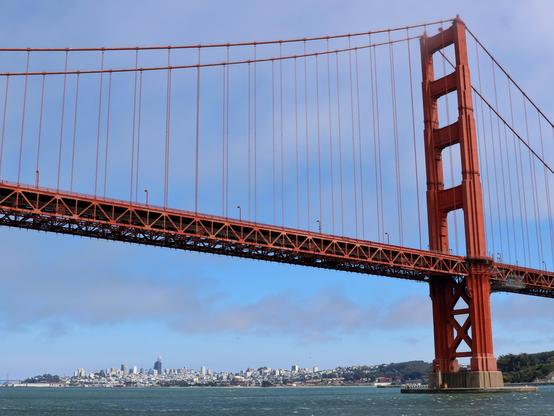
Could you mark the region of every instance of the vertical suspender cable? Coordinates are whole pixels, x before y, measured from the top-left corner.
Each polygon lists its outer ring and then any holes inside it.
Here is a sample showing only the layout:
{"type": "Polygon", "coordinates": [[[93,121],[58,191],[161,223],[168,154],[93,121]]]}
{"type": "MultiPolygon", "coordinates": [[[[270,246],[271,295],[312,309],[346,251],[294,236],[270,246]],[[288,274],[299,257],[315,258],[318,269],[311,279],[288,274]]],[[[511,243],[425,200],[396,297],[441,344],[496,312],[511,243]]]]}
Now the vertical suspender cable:
{"type": "Polygon", "coordinates": [[[257,55],[256,44],[254,44],[254,60],[253,75],[254,81],[253,98],[254,102],[253,117],[253,143],[254,163],[253,167],[254,173],[254,180],[253,178],[254,186],[254,221],[257,221],[257,61],[257,55]]]}
{"type": "Polygon", "coordinates": [[[6,80],[4,94],[4,103],[3,114],[2,131],[0,147],[0,180],[2,177],[2,165],[4,149],[5,135],[6,124],[6,120],[8,104],[9,83],[10,77],[6,75],[6,80]]]}
{"type": "Polygon", "coordinates": [[[221,174],[221,215],[226,217],[225,206],[225,180],[226,144],[225,140],[226,118],[226,63],[222,67],[222,132],[222,147],[221,174]]]}
{"type": "Polygon", "coordinates": [[[275,88],[274,59],[271,62],[271,89],[272,103],[271,107],[272,113],[272,198],[273,220],[273,225],[276,225],[276,208],[277,204],[276,195],[276,172],[275,137],[275,88]]]}
{"type": "Polygon", "coordinates": [[[248,174],[248,182],[247,186],[248,190],[247,215],[248,219],[251,220],[251,179],[252,163],[251,140],[252,142],[251,133],[251,63],[249,62],[247,66],[248,74],[247,78],[248,84],[247,88],[248,102],[247,108],[248,112],[247,118],[248,128],[248,147],[247,151],[248,167],[247,166],[248,174]]]}
{"type": "MultiPolygon", "coordinates": [[[[535,221],[535,228],[537,243],[537,247],[539,251],[540,262],[543,260],[542,239],[540,234],[538,206],[538,193],[536,183],[535,164],[533,164],[531,151],[529,148],[528,153],[529,166],[530,172],[530,176],[532,191],[533,202],[535,221]]],[[[523,95],[524,118],[525,122],[526,136],[529,141],[530,139],[529,128],[528,124],[527,103],[526,99],[523,95]]]]}
{"type": "MultiPolygon", "coordinates": [[[[373,48],[368,48],[369,56],[370,78],[371,111],[372,115],[373,141],[374,170],[375,182],[375,195],[377,227],[377,241],[381,240],[380,201],[381,196],[379,190],[378,162],[377,143],[376,123],[375,108],[376,107],[375,100],[373,54],[373,48]]],[[[368,36],[368,44],[371,45],[371,33],[368,36]]]]}
{"type": "MultiPolygon", "coordinates": [[[[307,57],[304,57],[304,87],[305,131],[305,146],[306,152],[305,156],[306,166],[306,186],[307,190],[306,194],[307,208],[307,229],[309,230],[311,227],[311,204],[310,181],[310,167],[309,136],[308,113],[308,93],[307,70],[307,57]]],[[[306,55],[306,41],[304,41],[304,55],[306,55]]]]}
{"type": "MultiPolygon", "coordinates": [[[[512,237],[514,246],[513,251],[516,260],[518,257],[518,251],[519,253],[518,245],[516,237],[516,231],[514,207],[514,200],[512,184],[512,173],[510,160],[508,152],[508,134],[506,124],[504,124],[504,153],[506,158],[507,166],[507,174],[509,195],[507,195],[507,199],[509,200],[510,204],[511,221],[512,237]]],[[[515,258],[511,258],[512,263],[515,258]]]]}
{"type": "Polygon", "coordinates": [[[72,154],[71,163],[70,186],[70,191],[73,191],[74,177],[75,162],[76,146],[77,120],[78,122],[78,108],[79,88],[79,84],[80,74],[77,72],[76,79],[75,93],[74,110],[73,130],[72,143],[72,154]]]}
{"type": "Polygon", "coordinates": [[[398,138],[397,104],[396,101],[396,87],[394,63],[394,53],[389,30],[388,34],[389,46],[389,57],[391,76],[392,111],[393,115],[393,133],[395,156],[395,174],[396,180],[397,202],[398,223],[399,233],[399,241],[400,245],[403,245],[403,235],[402,202],[400,167],[400,162],[398,138]]]}
{"type": "Polygon", "coordinates": [[[172,87],[172,82],[171,53],[171,48],[168,48],[167,53],[167,62],[169,68],[167,72],[167,80],[166,84],[167,88],[166,95],[166,118],[165,141],[164,170],[164,207],[167,208],[169,195],[169,179],[170,157],[170,144],[171,122],[171,109],[172,87]]]}
{"type": "Polygon", "coordinates": [[[300,228],[300,192],[299,169],[299,135],[298,112],[298,87],[297,64],[297,59],[295,56],[294,61],[294,97],[295,119],[295,144],[296,178],[296,224],[297,228],[300,228]]]}
{"type": "Polygon", "coordinates": [[[358,238],[358,207],[357,184],[357,177],[356,154],[356,145],[355,140],[356,134],[355,130],[354,113],[355,113],[354,106],[353,89],[352,66],[352,60],[351,39],[349,35],[348,40],[348,45],[349,49],[348,53],[349,63],[349,75],[350,97],[351,123],[352,161],[353,175],[354,205],[355,227],[355,237],[358,238]]]}
{"type": "MultiPolygon", "coordinates": [[[[508,252],[508,256],[510,260],[513,258],[512,255],[511,244],[509,234],[510,236],[510,225],[508,219],[507,197],[506,184],[503,153],[502,150],[502,146],[500,126],[500,119],[496,116],[497,124],[498,141],[500,148],[500,162],[502,187],[504,207],[504,213],[506,229],[506,239],[508,252]]],[[[491,61],[492,65],[492,71],[493,85],[495,101],[495,106],[497,111],[499,111],[498,96],[497,92],[496,79],[496,73],[494,63],[495,62],[491,61]]]]}
{"type": "MultiPolygon", "coordinates": [[[[553,243],[554,239],[552,219],[552,211],[551,207],[549,183],[547,170],[546,165],[543,165],[544,173],[544,178],[545,190],[547,206],[548,218],[550,243],[551,253],[551,258],[552,264],[554,267],[554,245],[553,243]]],[[[539,130],[539,134],[541,147],[541,156],[543,160],[546,160],[545,157],[543,136],[542,129],[541,117],[540,112],[537,111],[537,117],[539,130]]]]}
{"type": "Polygon", "coordinates": [[[340,201],[341,223],[341,235],[344,236],[344,212],[343,169],[342,144],[341,121],[341,110],[340,97],[341,93],[340,88],[339,58],[338,52],[335,52],[336,61],[336,81],[337,103],[337,115],[338,137],[339,161],[339,172],[340,194],[340,201]]]}
{"type": "MultiPolygon", "coordinates": [[[[516,173],[518,201],[520,217],[519,221],[521,229],[521,238],[523,245],[524,264],[528,265],[528,237],[528,233],[526,234],[524,226],[528,228],[526,221],[527,219],[524,213],[522,203],[522,196],[524,196],[521,187],[522,175],[520,171],[520,164],[518,160],[518,150],[520,143],[516,139],[515,135],[512,131],[512,141],[514,149],[514,153],[516,169],[516,173]]],[[[514,121],[513,106],[511,90],[511,83],[508,78],[508,90],[510,111],[511,125],[514,126],[514,121]]]]}
{"type": "Polygon", "coordinates": [[[44,104],[45,82],[45,76],[43,73],[42,77],[41,88],[41,95],[39,115],[38,139],[37,142],[36,163],[35,168],[35,186],[38,187],[40,180],[40,159],[41,143],[42,135],[43,113],[44,104]]]}
{"type": "Polygon", "coordinates": [[[142,118],[142,103],[143,71],[141,70],[139,74],[139,95],[138,102],[137,139],[137,154],[136,158],[135,187],[135,202],[139,201],[138,200],[138,186],[139,182],[140,162],[140,146],[142,118]]]}
{"type": "Polygon", "coordinates": [[[200,135],[200,66],[201,50],[198,46],[198,64],[196,74],[196,107],[195,148],[195,212],[198,212],[199,182],[199,157],[200,135]]]}
{"type": "MultiPolygon", "coordinates": [[[[279,58],[279,106],[280,128],[279,128],[281,135],[281,151],[279,152],[281,157],[281,224],[284,228],[285,224],[285,134],[284,130],[283,97],[283,60],[279,58]]],[[[279,46],[279,57],[283,57],[283,45],[280,41],[279,46]]]]}
{"type": "Polygon", "coordinates": [[[380,122],[379,99],[378,81],[377,62],[377,56],[376,47],[372,47],[373,55],[374,77],[375,85],[374,89],[375,93],[376,115],[377,137],[377,147],[379,172],[379,183],[380,205],[380,211],[381,215],[380,219],[381,223],[381,227],[380,227],[382,234],[380,240],[384,241],[385,225],[384,200],[382,174],[381,140],[380,133],[380,122]]]}
{"type": "Polygon", "coordinates": [[[409,36],[409,28],[406,29],[407,45],[409,79],[410,91],[412,128],[413,146],[414,155],[415,177],[415,183],[417,207],[418,226],[419,244],[419,248],[422,249],[422,236],[421,213],[420,204],[419,181],[419,174],[418,163],[417,146],[415,122],[413,78],[412,69],[411,52],[409,36]]]}
{"type": "MultiPolygon", "coordinates": [[[[24,82],[24,89],[22,109],[22,113],[20,135],[19,158],[18,166],[17,183],[19,186],[21,174],[21,169],[23,153],[24,129],[26,112],[26,108],[28,85],[28,75],[25,75],[24,82]]],[[[27,73],[29,72],[30,56],[30,51],[27,51],[26,68],[25,72],[27,73]]]]}
{"type": "Polygon", "coordinates": [[[61,164],[63,144],[64,123],[65,103],[66,94],[67,72],[68,56],[68,52],[66,49],[65,57],[64,72],[63,91],[61,111],[60,132],[59,148],[58,157],[57,182],[56,189],[59,190],[60,186],[61,164]]]}
{"type": "Polygon", "coordinates": [[[226,76],[225,89],[225,132],[225,160],[224,164],[225,170],[225,217],[228,217],[229,213],[229,101],[230,97],[229,90],[229,80],[230,76],[229,59],[230,49],[228,45],[226,48],[226,59],[227,65],[225,65],[226,76]]]}
{"type": "MultiPolygon", "coordinates": [[[[284,188],[285,178],[284,173],[285,169],[284,160],[284,125],[283,102],[283,69],[282,67],[283,61],[282,59],[279,60],[280,86],[280,155],[281,177],[281,225],[284,226],[285,218],[285,195],[284,188]]],[[[279,43],[279,52],[281,58],[282,56],[282,43],[279,43]]]]}
{"type": "MultiPolygon", "coordinates": [[[[496,200],[497,213],[500,217],[500,203],[499,194],[498,179],[496,157],[496,152],[494,148],[494,131],[493,124],[492,111],[489,106],[489,114],[490,134],[492,146],[493,174],[494,173],[495,198],[496,200]]],[[[503,236],[501,220],[502,219],[498,218],[498,228],[500,247],[500,254],[504,253],[503,252],[503,236]]],[[[493,253],[493,258],[494,256],[498,253],[493,253]]]]}
{"type": "MultiPolygon", "coordinates": [[[[332,119],[331,102],[332,104],[331,95],[331,84],[330,57],[330,53],[327,53],[327,73],[328,117],[328,123],[329,129],[328,133],[329,147],[330,178],[331,202],[331,233],[335,235],[335,203],[334,186],[333,145],[332,132],[333,128],[332,119]]],[[[327,52],[329,52],[329,41],[327,38],[327,52]]]]}
{"type": "Polygon", "coordinates": [[[132,129],[131,154],[130,184],[130,194],[129,199],[132,203],[133,197],[133,183],[135,163],[135,142],[136,120],[137,94],[137,88],[138,66],[138,47],[135,53],[135,66],[134,77],[133,100],[133,106],[132,129]]]}
{"type": "Polygon", "coordinates": [[[96,155],[95,180],[94,193],[95,199],[97,195],[98,181],[99,160],[100,144],[100,133],[101,121],[103,89],[103,78],[104,56],[104,50],[102,50],[101,55],[101,61],[100,84],[99,91],[97,127],[97,132],[96,155]]]}
{"type": "Polygon", "coordinates": [[[362,158],[363,152],[362,154],[361,133],[360,98],[359,77],[358,52],[357,48],[354,52],[355,60],[356,91],[358,135],[357,139],[358,149],[359,174],[360,178],[360,191],[361,213],[361,233],[362,239],[365,239],[365,220],[364,191],[364,179],[362,158]]]}
{"type": "Polygon", "coordinates": [[[320,122],[320,108],[319,79],[319,57],[317,54],[315,57],[316,83],[316,104],[317,126],[317,142],[318,150],[317,148],[318,168],[318,183],[319,205],[319,227],[321,230],[323,219],[322,187],[321,166],[321,145],[320,122]]]}
{"type": "Polygon", "coordinates": [[[106,137],[105,150],[104,173],[103,196],[106,197],[107,183],[108,170],[109,158],[109,138],[111,107],[111,101],[112,79],[112,72],[109,73],[108,84],[107,111],[106,122],[106,137]]]}

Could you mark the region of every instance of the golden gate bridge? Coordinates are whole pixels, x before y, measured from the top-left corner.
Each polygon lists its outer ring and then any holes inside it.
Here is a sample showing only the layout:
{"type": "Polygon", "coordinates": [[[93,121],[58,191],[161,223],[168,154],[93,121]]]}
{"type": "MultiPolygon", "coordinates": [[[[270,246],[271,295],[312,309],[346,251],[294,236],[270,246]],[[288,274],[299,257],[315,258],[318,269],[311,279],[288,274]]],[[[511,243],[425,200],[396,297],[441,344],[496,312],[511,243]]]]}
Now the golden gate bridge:
{"type": "Polygon", "coordinates": [[[8,226],[429,282],[433,306],[435,353],[431,386],[494,388],[504,385],[493,354],[490,303],[490,290],[554,298],[554,235],[551,190],[554,125],[468,27],[458,18],[352,34],[254,42],[136,47],[75,48],[0,48],[0,224],[8,226]],[[461,371],[457,359],[470,359],[470,371],[461,371]]]}

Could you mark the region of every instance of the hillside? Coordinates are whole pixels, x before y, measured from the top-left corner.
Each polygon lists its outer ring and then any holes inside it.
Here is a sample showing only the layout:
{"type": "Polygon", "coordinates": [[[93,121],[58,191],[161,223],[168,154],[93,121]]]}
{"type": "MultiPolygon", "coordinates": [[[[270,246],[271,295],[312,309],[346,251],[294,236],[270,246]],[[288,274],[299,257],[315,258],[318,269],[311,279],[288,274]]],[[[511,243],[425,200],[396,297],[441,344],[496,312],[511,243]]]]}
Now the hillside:
{"type": "Polygon", "coordinates": [[[543,381],[547,379],[551,373],[554,373],[554,351],[531,354],[510,354],[498,357],[498,367],[503,373],[505,382],[520,383],[539,381],[543,381]]]}
{"type": "Polygon", "coordinates": [[[409,361],[398,363],[383,364],[376,366],[365,366],[341,367],[323,374],[321,378],[335,378],[340,377],[349,382],[375,381],[379,378],[388,378],[397,383],[402,383],[426,380],[431,369],[431,364],[423,361],[409,361]]]}

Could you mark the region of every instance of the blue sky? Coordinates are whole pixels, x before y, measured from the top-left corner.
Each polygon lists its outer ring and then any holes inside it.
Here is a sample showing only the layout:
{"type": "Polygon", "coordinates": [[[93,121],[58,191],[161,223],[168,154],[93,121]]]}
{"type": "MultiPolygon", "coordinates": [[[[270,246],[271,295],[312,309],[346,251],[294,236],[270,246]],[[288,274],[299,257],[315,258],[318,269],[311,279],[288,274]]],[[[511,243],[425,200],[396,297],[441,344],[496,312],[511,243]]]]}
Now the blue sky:
{"type": "MultiPolygon", "coordinates": [[[[3,271],[0,309],[0,376],[21,377],[43,372],[70,373],[78,366],[91,370],[125,363],[149,368],[159,354],[168,367],[199,367],[203,365],[217,369],[237,369],[253,366],[287,367],[291,365],[328,367],[433,358],[431,311],[427,285],[412,282],[155,248],[3,228],[0,232],[3,271]]],[[[450,17],[459,14],[548,115],[554,113],[551,75],[554,64],[554,33],[551,29],[554,10],[549,1],[348,1],[286,1],[272,3],[249,1],[224,2],[208,1],[24,1],[5,4],[0,19],[0,45],[25,47],[166,44],[284,38],[362,31],[450,17]]],[[[554,344],[552,317],[553,301],[495,293],[492,298],[496,353],[551,350],[554,344]]]]}

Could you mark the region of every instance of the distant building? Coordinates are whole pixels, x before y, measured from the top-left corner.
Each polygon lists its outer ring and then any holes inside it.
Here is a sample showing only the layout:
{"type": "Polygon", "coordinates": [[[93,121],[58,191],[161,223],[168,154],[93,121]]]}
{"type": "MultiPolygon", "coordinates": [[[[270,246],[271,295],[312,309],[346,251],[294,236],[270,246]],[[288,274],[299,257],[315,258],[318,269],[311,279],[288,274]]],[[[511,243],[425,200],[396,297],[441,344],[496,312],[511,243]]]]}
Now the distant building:
{"type": "Polygon", "coordinates": [[[128,375],[129,371],[128,372],[128,368],[126,364],[121,364],[121,365],[120,369],[124,376],[128,375]]]}
{"type": "Polygon", "coordinates": [[[207,371],[205,366],[202,366],[200,370],[200,371],[202,375],[206,375],[207,371]]]}
{"type": "Polygon", "coordinates": [[[313,373],[315,373],[319,372],[319,368],[318,366],[314,366],[313,369],[313,373]]]}
{"type": "Polygon", "coordinates": [[[81,368],[78,368],[74,373],[74,377],[83,378],[87,377],[86,376],[86,372],[85,369],[81,368]]]}
{"type": "Polygon", "coordinates": [[[297,365],[292,365],[291,368],[291,372],[294,373],[298,373],[299,369],[299,366],[297,365]]]}
{"type": "Polygon", "coordinates": [[[133,366],[132,370],[132,374],[136,375],[137,373],[138,375],[138,369],[136,365],[134,366],[133,366]]]}
{"type": "Polygon", "coordinates": [[[161,357],[158,357],[154,364],[153,369],[157,371],[158,374],[161,374],[162,372],[162,364],[161,357]]]}

